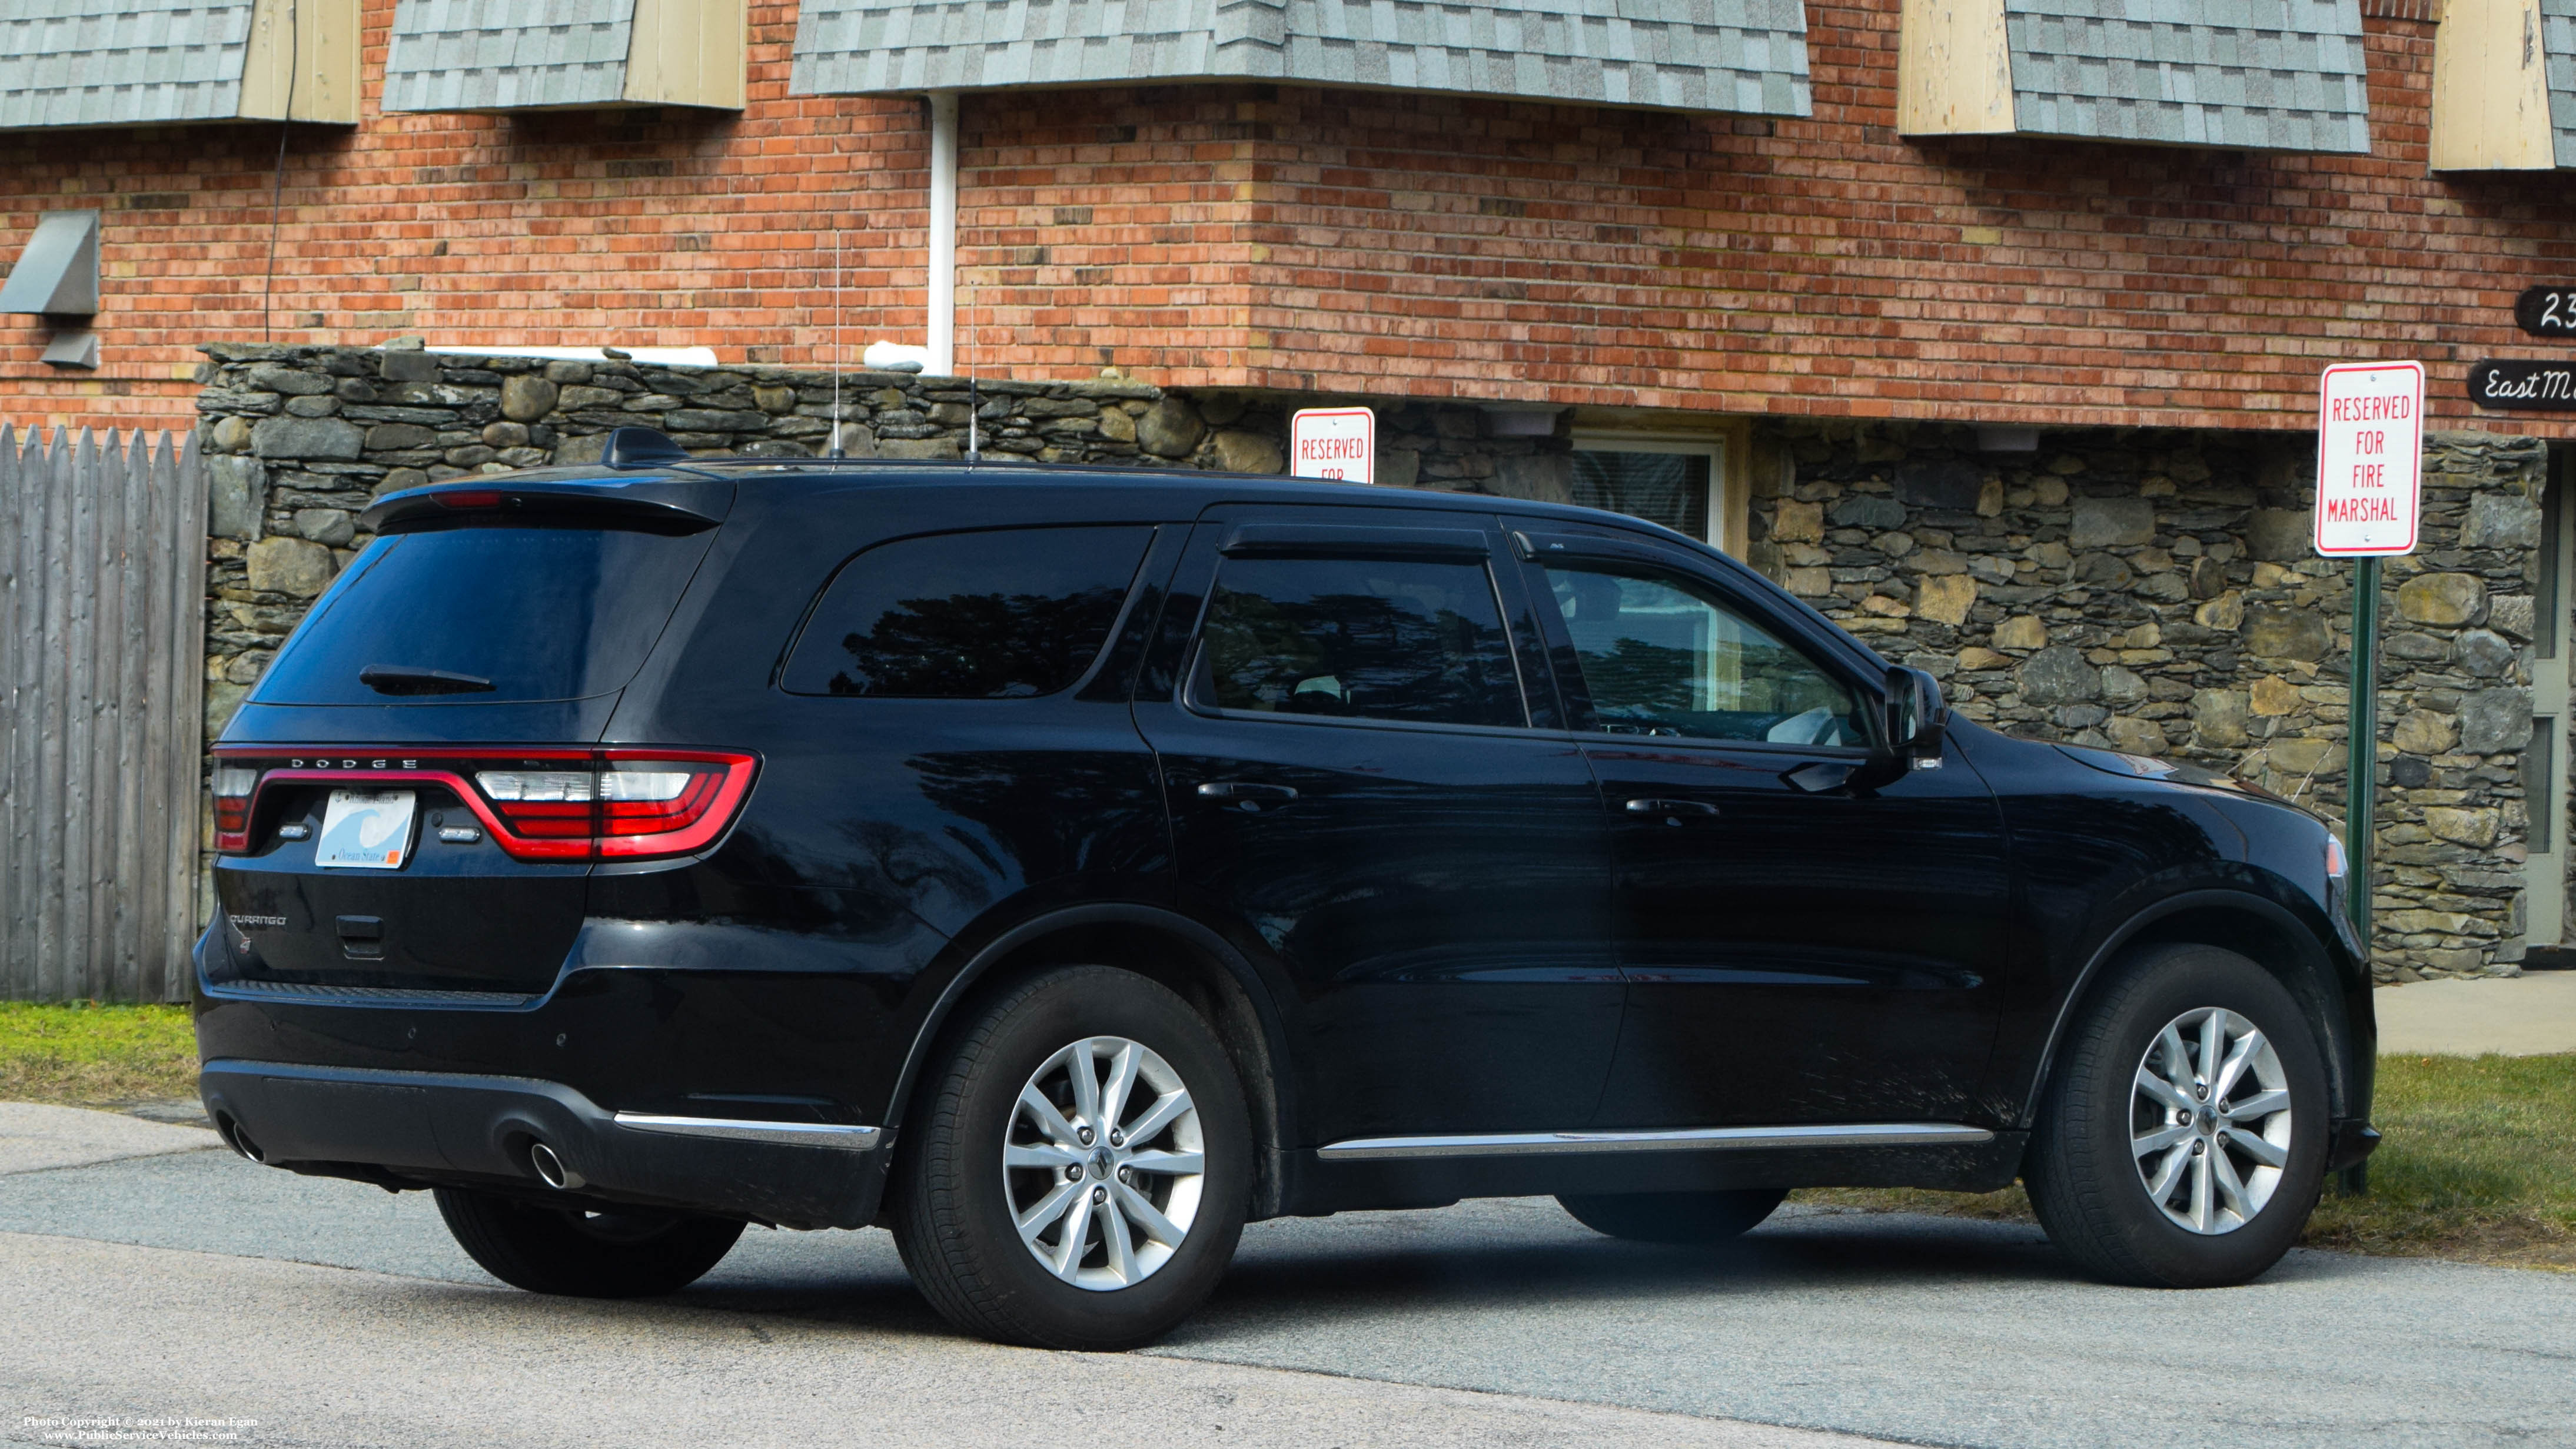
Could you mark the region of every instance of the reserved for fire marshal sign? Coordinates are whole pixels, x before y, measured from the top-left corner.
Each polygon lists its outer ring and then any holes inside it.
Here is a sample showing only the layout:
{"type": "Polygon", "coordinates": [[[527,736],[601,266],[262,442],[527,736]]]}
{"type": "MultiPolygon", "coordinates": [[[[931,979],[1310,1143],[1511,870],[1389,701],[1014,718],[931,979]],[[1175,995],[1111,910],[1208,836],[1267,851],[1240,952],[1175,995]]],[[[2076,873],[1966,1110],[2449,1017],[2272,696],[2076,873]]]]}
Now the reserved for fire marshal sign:
{"type": "Polygon", "coordinates": [[[2332,557],[2402,555],[2415,549],[2418,532],[2424,367],[2415,361],[2333,365],[2322,373],[2318,449],[2318,485],[2313,524],[2316,553],[2332,557]]]}

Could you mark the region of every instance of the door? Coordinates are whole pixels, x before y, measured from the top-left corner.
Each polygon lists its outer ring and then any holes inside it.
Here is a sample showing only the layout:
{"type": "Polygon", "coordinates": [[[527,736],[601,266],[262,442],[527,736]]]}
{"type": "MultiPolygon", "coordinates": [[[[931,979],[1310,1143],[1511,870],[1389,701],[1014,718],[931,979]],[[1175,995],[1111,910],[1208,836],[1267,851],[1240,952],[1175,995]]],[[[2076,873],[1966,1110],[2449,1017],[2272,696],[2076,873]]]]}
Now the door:
{"type": "MultiPolygon", "coordinates": [[[[1623,995],[1609,923],[1609,847],[1602,808],[1577,740],[1536,727],[1522,683],[1544,669],[1517,574],[1494,567],[1500,533],[1486,516],[1425,510],[1286,508],[1214,510],[1196,532],[1173,595],[1188,642],[1173,627],[1161,699],[1149,667],[1137,715],[1163,766],[1186,909],[1230,937],[1285,982],[1298,1117],[1313,1146],[1370,1136],[1515,1132],[1582,1127],[1589,1121],[1615,1042],[1623,995]]],[[[1557,723],[1543,681],[1537,723],[1557,723]]]]}
{"type": "Polygon", "coordinates": [[[1870,757],[1881,695],[1853,652],[1684,552],[1611,540],[1547,535],[1530,570],[1568,698],[1614,822],[1617,929],[1629,991],[1623,1035],[1595,1125],[1606,1129],[1941,1120],[1968,1118],[1996,1026],[1993,981],[2008,907],[2004,841],[1992,796],[1958,754],[1870,789],[1849,783],[1870,757]]]}

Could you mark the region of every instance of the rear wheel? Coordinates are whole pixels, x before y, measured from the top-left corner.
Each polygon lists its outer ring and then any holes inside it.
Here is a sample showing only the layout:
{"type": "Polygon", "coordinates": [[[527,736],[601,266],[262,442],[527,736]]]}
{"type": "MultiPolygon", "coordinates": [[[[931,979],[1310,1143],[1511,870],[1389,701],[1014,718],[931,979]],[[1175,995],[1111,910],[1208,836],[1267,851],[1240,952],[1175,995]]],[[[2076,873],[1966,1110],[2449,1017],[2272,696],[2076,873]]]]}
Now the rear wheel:
{"type": "Polygon", "coordinates": [[[738,1220],[605,1205],[592,1209],[531,1203],[505,1195],[458,1188],[438,1188],[433,1196],[454,1238],[478,1264],[501,1281],[529,1291],[564,1296],[619,1298],[654,1296],[674,1292],[703,1276],[725,1257],[745,1228],[738,1220]]]}
{"type": "Polygon", "coordinates": [[[1722,1191],[1601,1195],[1558,1195],[1558,1201],[1576,1219],[1599,1233],[1623,1239],[1667,1244],[1712,1245],[1733,1240],[1763,1222],[1787,1196],[1784,1189],[1741,1189],[1722,1191]]]}
{"type": "Polygon", "coordinates": [[[2320,1194],[2326,1150],[2328,1101],[2324,1065],[2305,1014],[2285,987],[2255,962],[2217,947],[2178,944],[2132,957],[2065,1042],[2033,1138],[2026,1184],[2041,1222],[2059,1248],[2100,1278],[2141,1286],[2204,1287],[2241,1284],[2270,1269],[2296,1240],[2320,1194]]]}
{"type": "Polygon", "coordinates": [[[1223,1275],[1241,1232],[1250,1195],[1251,1135],[1240,1083],[1214,1031],[1177,994],[1142,976],[1104,966],[1054,970],[1012,990],[978,1014],[916,1103],[891,1191],[896,1241],[918,1287],[941,1313],[965,1331],[1004,1342],[1090,1351],[1125,1350],[1154,1340],[1198,1307],[1223,1275]]]}

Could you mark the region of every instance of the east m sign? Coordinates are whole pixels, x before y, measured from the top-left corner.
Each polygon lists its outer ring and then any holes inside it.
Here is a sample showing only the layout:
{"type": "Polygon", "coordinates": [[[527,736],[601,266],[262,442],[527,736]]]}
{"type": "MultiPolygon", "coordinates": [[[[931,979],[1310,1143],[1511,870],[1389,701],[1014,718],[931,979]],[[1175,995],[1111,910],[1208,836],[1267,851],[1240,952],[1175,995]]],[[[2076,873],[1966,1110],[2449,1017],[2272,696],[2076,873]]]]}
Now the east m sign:
{"type": "Polygon", "coordinates": [[[2478,407],[2497,410],[2576,411],[2576,364],[2543,361],[2487,360],[2474,363],[2468,373],[2468,395],[2478,407]]]}

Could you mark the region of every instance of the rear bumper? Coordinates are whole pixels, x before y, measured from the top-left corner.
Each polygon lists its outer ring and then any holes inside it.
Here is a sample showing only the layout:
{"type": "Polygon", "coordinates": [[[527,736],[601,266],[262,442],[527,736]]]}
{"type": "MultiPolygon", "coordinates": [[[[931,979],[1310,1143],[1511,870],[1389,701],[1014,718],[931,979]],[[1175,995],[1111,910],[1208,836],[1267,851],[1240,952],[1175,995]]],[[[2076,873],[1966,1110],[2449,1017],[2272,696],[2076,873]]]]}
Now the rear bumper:
{"type": "Polygon", "coordinates": [[[563,1195],[728,1215],[799,1228],[862,1227],[874,1217],[881,1195],[890,1134],[872,1128],[612,1113],[570,1086],[531,1078],[327,1067],[222,1059],[205,1063],[199,1085],[209,1113],[239,1151],[270,1165],[397,1186],[484,1186],[551,1195],[530,1159],[530,1147],[543,1142],[571,1175],[563,1195]]]}

